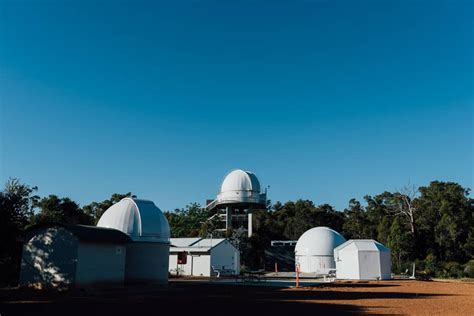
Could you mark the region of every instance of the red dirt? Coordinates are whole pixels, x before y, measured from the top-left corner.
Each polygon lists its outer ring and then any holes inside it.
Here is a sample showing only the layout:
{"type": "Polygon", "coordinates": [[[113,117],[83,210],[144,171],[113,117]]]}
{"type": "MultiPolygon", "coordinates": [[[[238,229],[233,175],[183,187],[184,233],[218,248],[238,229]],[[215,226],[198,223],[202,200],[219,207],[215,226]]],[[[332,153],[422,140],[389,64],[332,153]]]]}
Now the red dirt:
{"type": "Polygon", "coordinates": [[[394,280],[390,281],[367,282],[361,283],[339,282],[326,287],[316,287],[308,289],[303,288],[297,289],[288,289],[283,291],[301,291],[311,293],[318,298],[308,300],[312,303],[327,303],[328,299],[332,302],[339,305],[349,305],[362,307],[364,313],[373,314],[395,314],[418,315],[474,315],[474,283],[442,281],[435,281],[427,282],[408,280],[394,280]],[[323,297],[314,293],[325,293],[323,297]]]}
{"type": "Polygon", "coordinates": [[[5,316],[20,314],[25,315],[89,315],[93,314],[110,315],[136,315],[152,310],[154,314],[168,310],[177,315],[193,312],[209,315],[235,314],[242,315],[261,314],[265,316],[282,315],[291,315],[295,313],[328,314],[373,314],[448,315],[474,315],[474,283],[432,281],[426,282],[407,280],[359,282],[338,282],[316,287],[295,289],[291,288],[284,289],[266,286],[226,285],[205,281],[173,281],[167,286],[136,286],[112,289],[78,290],[59,292],[42,290],[16,289],[0,289],[0,315],[5,316]]]}

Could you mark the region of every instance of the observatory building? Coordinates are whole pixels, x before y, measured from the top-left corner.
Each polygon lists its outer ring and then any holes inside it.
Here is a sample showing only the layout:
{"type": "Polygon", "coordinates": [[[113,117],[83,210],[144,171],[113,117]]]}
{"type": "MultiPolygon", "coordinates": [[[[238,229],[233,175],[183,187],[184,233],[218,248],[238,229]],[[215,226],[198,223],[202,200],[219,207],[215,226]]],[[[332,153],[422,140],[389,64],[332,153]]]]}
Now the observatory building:
{"type": "Polygon", "coordinates": [[[260,183],[256,175],[251,172],[238,169],[230,172],[224,179],[216,199],[209,202],[206,208],[208,210],[217,210],[216,216],[225,222],[225,230],[236,227],[235,223],[242,224],[245,220],[247,216],[248,234],[249,238],[252,234],[252,210],[266,208],[266,190],[262,194],[260,183]]]}
{"type": "Polygon", "coordinates": [[[127,235],[117,230],[82,225],[40,224],[29,228],[25,234],[22,255],[19,285],[46,287],[60,287],[89,286],[99,284],[123,284],[125,267],[126,244],[132,241],[127,235]]]}
{"type": "Polygon", "coordinates": [[[205,276],[238,275],[240,272],[240,255],[239,250],[226,239],[205,239],[198,237],[194,238],[171,238],[171,243],[169,261],[170,274],[189,276],[205,276]]]}
{"type": "Polygon", "coordinates": [[[168,279],[169,247],[170,230],[168,222],[166,218],[159,208],[151,201],[133,198],[125,198],[106,210],[99,220],[97,227],[113,228],[123,232],[131,238],[132,242],[126,245],[125,281],[131,283],[167,283],[168,279]]]}
{"type": "Polygon", "coordinates": [[[364,280],[386,280],[391,279],[391,255],[390,250],[382,244],[374,240],[349,240],[334,249],[334,255],[336,263],[336,277],[339,279],[364,280]]]}
{"type": "Polygon", "coordinates": [[[324,274],[328,274],[330,270],[335,270],[334,249],[346,241],[342,235],[335,231],[327,227],[315,227],[303,233],[298,240],[295,249],[295,264],[300,267],[300,272],[307,273],[324,274]]]}

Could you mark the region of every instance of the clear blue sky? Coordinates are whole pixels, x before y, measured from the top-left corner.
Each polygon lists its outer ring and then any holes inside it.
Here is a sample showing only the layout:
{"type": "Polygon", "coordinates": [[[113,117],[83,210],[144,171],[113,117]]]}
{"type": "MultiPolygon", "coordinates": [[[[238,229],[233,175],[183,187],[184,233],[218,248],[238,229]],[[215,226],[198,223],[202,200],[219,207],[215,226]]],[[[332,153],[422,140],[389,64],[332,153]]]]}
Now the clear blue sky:
{"type": "Polygon", "coordinates": [[[13,176],[39,188],[41,196],[52,193],[72,198],[82,205],[107,198],[114,192],[133,192],[140,197],[151,199],[162,209],[169,210],[214,197],[225,174],[236,167],[254,171],[265,186],[270,185],[269,195],[273,202],[303,198],[344,208],[349,199],[396,189],[408,183],[424,186],[432,180],[455,181],[467,187],[473,187],[473,1],[332,1],[255,1],[223,4],[230,1],[112,1],[4,1],[0,2],[1,183],[13,176]]]}

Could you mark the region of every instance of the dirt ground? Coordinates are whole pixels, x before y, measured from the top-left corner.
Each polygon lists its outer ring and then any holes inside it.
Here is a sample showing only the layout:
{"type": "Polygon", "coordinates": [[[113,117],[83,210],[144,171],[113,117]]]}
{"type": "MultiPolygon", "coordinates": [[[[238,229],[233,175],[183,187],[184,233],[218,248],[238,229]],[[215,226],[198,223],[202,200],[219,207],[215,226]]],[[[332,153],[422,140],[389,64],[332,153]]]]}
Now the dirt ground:
{"type": "Polygon", "coordinates": [[[19,315],[112,315],[136,315],[140,313],[162,314],[166,311],[178,315],[194,312],[209,315],[235,314],[244,315],[260,314],[265,316],[276,315],[290,315],[296,312],[310,312],[314,314],[342,314],[443,315],[474,315],[474,283],[432,281],[428,282],[405,280],[362,282],[339,282],[312,287],[300,288],[280,288],[269,286],[260,286],[236,284],[221,284],[202,281],[173,281],[167,286],[131,286],[115,289],[75,290],[59,292],[22,289],[0,289],[0,316],[19,315]]]}
{"type": "Polygon", "coordinates": [[[407,280],[393,280],[389,281],[355,283],[347,282],[338,282],[326,287],[314,287],[310,289],[305,288],[284,290],[282,291],[301,291],[307,293],[308,297],[315,296],[310,302],[319,303],[326,303],[330,301],[339,305],[359,306],[364,314],[394,314],[417,315],[474,315],[474,283],[443,281],[433,281],[427,282],[407,280]]]}

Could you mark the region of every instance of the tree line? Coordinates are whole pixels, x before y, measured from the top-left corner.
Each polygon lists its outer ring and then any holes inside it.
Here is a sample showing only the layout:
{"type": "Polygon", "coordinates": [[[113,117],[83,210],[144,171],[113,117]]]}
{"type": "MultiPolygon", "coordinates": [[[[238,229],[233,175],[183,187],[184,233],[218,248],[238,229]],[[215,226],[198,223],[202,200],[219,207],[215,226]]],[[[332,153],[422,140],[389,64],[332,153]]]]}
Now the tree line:
{"type": "MultiPolygon", "coordinates": [[[[346,239],[375,239],[388,246],[392,252],[392,271],[401,272],[408,268],[415,262],[419,273],[428,277],[474,277],[474,222],[473,218],[474,202],[469,197],[469,190],[454,182],[433,181],[429,185],[420,187],[408,186],[394,192],[386,192],[373,196],[366,195],[362,202],[352,198],[344,210],[339,211],[329,204],[316,205],[313,201],[303,200],[269,203],[267,208],[253,211],[254,235],[248,239],[243,229],[229,230],[222,235],[231,239],[243,253],[242,258],[244,266],[254,268],[261,268],[264,261],[265,251],[269,249],[271,240],[296,240],[308,229],[318,226],[327,226],[343,234],[346,239]]],[[[0,281],[4,284],[13,284],[17,282],[21,253],[21,237],[25,230],[32,225],[51,222],[66,224],[76,224],[95,225],[105,210],[125,197],[135,197],[130,192],[122,194],[116,193],[106,200],[91,203],[82,207],[69,198],[52,195],[38,197],[36,187],[22,183],[17,179],[9,179],[0,193],[0,281]]],[[[170,224],[172,237],[218,236],[215,230],[221,224],[216,217],[210,220],[214,214],[195,202],[183,208],[164,213],[170,224]]]]}

